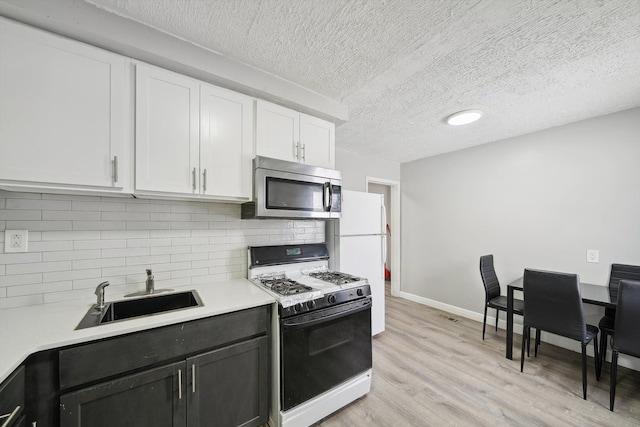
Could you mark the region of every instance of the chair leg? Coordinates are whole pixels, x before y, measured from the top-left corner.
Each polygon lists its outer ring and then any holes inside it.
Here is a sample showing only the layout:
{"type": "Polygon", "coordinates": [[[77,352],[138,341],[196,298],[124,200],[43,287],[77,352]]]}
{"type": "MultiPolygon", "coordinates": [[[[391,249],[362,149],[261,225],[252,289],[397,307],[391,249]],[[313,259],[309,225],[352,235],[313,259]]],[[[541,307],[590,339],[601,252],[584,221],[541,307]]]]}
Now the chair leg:
{"type": "Polygon", "coordinates": [[[540,344],[541,338],[541,331],[540,329],[536,329],[536,333],[535,346],[534,356],[537,357],[538,352],[538,348],[540,344]]]}
{"type": "Polygon", "coordinates": [[[607,343],[607,339],[608,335],[606,331],[602,330],[601,331],[600,351],[599,356],[600,354],[600,362],[598,376],[600,376],[602,369],[603,366],[606,360],[607,343]]]}
{"type": "Polygon", "coordinates": [[[584,400],[586,400],[587,392],[587,363],[586,344],[582,343],[581,345],[582,349],[582,372],[583,392],[583,396],[584,400]]]}
{"type": "MultiPolygon", "coordinates": [[[[527,335],[527,357],[530,357],[530,340],[527,335]]],[[[529,335],[530,333],[530,328],[528,333],[529,335]]],[[[523,337],[524,339],[524,334],[523,337]]]]}
{"type": "Polygon", "coordinates": [[[599,381],[601,373],[601,363],[602,365],[601,357],[599,353],[598,339],[597,334],[594,338],[594,362],[595,366],[596,380],[599,381]]]}
{"type": "Polygon", "coordinates": [[[523,372],[524,360],[525,346],[525,342],[527,339],[528,331],[528,327],[524,326],[523,327],[522,343],[521,350],[521,372],[523,372]]]}
{"type": "Polygon", "coordinates": [[[487,312],[487,306],[485,303],[484,314],[483,327],[482,338],[484,341],[485,335],[486,324],[487,312]]]}
{"type": "Polygon", "coordinates": [[[617,380],[617,367],[618,351],[613,348],[612,353],[611,369],[610,392],[610,411],[613,411],[615,398],[615,392],[617,380]]]}
{"type": "Polygon", "coordinates": [[[496,315],[495,328],[496,333],[498,328],[499,314],[499,309],[496,309],[496,315]]]}

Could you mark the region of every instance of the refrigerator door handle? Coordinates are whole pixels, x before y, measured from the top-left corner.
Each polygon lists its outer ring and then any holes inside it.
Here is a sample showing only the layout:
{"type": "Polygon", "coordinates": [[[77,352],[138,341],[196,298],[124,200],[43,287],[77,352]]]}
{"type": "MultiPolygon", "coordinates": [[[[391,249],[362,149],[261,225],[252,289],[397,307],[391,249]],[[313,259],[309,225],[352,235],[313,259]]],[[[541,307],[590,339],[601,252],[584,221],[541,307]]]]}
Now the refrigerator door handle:
{"type": "MultiPolygon", "coordinates": [[[[386,260],[387,254],[386,256],[387,246],[387,235],[386,231],[387,227],[386,228],[387,223],[386,218],[386,208],[384,204],[384,198],[381,207],[381,222],[382,220],[381,229],[381,234],[383,235],[382,244],[383,245],[382,250],[382,258],[383,268],[386,268],[386,260]]],[[[384,275],[384,269],[383,272],[384,275]]]]}

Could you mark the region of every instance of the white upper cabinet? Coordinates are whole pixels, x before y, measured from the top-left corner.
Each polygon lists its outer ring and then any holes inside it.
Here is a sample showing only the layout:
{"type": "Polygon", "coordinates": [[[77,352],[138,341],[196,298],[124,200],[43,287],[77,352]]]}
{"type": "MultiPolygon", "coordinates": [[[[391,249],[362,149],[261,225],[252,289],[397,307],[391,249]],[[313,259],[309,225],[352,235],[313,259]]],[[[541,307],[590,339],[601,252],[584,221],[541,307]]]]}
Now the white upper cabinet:
{"type": "Polygon", "coordinates": [[[136,65],[136,191],[202,198],[245,200],[251,197],[251,172],[253,125],[253,101],[250,97],[202,83],[194,79],[144,64],[136,65]]]}
{"type": "Polygon", "coordinates": [[[335,168],[335,127],[333,123],[300,113],[290,109],[264,101],[258,100],[257,104],[256,155],[303,163],[320,167],[335,168]]]}
{"type": "Polygon", "coordinates": [[[202,84],[200,94],[200,160],[201,194],[209,196],[234,197],[248,200],[251,196],[252,184],[253,133],[253,98],[213,86],[202,84]]]}
{"type": "Polygon", "coordinates": [[[7,188],[41,188],[55,190],[92,190],[118,192],[131,191],[130,154],[130,136],[127,130],[129,110],[128,106],[126,74],[127,59],[100,49],[0,18],[0,186],[7,188]]]}
{"type": "Polygon", "coordinates": [[[199,144],[199,85],[197,81],[174,73],[153,67],[136,64],[136,190],[176,193],[198,194],[199,144]]]}

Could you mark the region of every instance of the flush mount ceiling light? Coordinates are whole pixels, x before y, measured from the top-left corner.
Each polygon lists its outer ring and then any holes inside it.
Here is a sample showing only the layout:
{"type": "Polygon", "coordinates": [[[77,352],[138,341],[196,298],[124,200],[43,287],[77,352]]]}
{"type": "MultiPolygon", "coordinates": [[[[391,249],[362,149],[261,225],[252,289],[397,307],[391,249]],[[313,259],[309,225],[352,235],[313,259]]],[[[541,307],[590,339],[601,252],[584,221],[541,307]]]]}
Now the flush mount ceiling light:
{"type": "Polygon", "coordinates": [[[476,121],[482,117],[482,111],[478,110],[465,110],[463,111],[457,112],[449,116],[446,120],[447,124],[456,126],[468,124],[476,121]]]}

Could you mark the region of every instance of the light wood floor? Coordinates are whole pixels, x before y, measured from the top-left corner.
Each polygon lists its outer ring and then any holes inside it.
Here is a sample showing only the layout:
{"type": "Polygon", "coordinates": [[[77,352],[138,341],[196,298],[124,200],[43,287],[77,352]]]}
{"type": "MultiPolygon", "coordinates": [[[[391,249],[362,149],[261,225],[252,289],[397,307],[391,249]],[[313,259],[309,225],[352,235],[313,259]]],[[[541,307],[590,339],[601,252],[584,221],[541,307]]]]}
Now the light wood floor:
{"type": "Polygon", "coordinates": [[[609,364],[605,364],[600,382],[595,381],[593,359],[589,359],[587,401],[582,399],[580,357],[578,353],[543,343],[537,356],[525,359],[524,373],[520,373],[520,334],[514,338],[514,361],[504,358],[505,331],[487,327],[486,340],[481,339],[482,324],[387,294],[386,331],[373,339],[373,374],[372,389],[369,394],[318,423],[322,427],[345,426],[464,426],[495,425],[516,426],[534,425],[545,426],[640,426],[640,372],[619,367],[615,412],[609,412],[609,364]]]}

